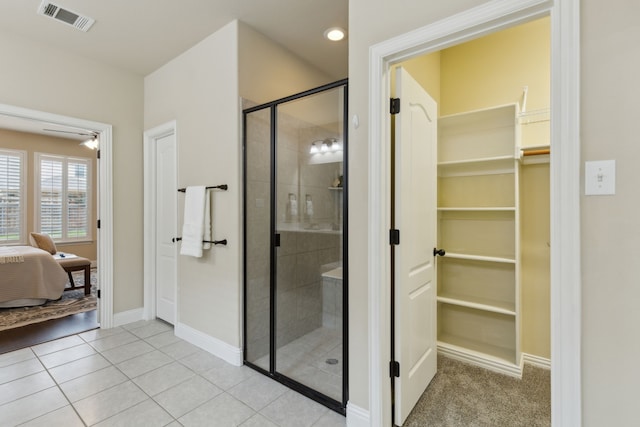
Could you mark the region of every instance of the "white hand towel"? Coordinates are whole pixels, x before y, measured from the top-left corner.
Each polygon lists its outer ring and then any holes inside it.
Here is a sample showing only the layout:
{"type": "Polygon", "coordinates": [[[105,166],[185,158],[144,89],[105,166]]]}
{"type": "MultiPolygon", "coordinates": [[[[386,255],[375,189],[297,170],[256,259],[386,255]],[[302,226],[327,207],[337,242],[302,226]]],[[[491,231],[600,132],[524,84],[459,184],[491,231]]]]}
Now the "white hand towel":
{"type": "MultiPolygon", "coordinates": [[[[204,231],[203,236],[203,241],[212,241],[211,214],[211,202],[210,191],[205,189],[204,214],[204,220],[203,227],[204,231]]],[[[203,243],[203,249],[210,249],[212,245],[211,243],[203,243]]]]}
{"type": "Polygon", "coordinates": [[[182,242],[180,254],[197,257],[202,257],[203,242],[204,236],[205,206],[205,198],[206,190],[204,186],[188,186],[186,190],[184,210],[184,219],[182,231],[182,242]]]}

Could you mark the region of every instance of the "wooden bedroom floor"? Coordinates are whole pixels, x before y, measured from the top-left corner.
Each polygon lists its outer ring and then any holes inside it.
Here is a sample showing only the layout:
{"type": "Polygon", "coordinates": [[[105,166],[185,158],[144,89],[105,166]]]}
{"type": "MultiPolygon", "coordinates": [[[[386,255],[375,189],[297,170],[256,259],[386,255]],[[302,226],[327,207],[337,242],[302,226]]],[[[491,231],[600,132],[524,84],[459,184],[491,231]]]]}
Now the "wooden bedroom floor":
{"type": "Polygon", "coordinates": [[[0,331],[0,354],[32,346],[60,338],[76,334],[98,328],[97,315],[97,310],[80,313],[57,319],[54,319],[17,328],[0,331]]]}

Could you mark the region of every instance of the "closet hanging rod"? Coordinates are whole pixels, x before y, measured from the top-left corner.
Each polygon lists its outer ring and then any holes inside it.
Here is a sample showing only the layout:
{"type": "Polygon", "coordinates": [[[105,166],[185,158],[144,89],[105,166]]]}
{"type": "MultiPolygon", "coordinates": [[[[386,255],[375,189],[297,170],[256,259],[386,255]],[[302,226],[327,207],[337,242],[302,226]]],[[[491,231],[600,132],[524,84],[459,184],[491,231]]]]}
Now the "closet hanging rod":
{"type": "MultiPolygon", "coordinates": [[[[204,240],[201,242],[206,243],[210,243],[216,245],[227,245],[227,239],[223,239],[223,240],[212,241],[208,241],[204,240]]],[[[173,239],[172,237],[172,242],[182,241],[182,237],[174,237],[173,239]]]]}
{"type": "MultiPolygon", "coordinates": [[[[226,184],[222,184],[224,185],[210,186],[205,187],[205,189],[220,189],[224,191],[228,190],[228,185],[226,184]]],[[[186,192],[186,188],[180,188],[176,191],[182,192],[186,192]]]]}
{"type": "Polygon", "coordinates": [[[526,156],[543,155],[550,154],[550,149],[537,149],[535,150],[523,150],[523,155],[526,156]]]}

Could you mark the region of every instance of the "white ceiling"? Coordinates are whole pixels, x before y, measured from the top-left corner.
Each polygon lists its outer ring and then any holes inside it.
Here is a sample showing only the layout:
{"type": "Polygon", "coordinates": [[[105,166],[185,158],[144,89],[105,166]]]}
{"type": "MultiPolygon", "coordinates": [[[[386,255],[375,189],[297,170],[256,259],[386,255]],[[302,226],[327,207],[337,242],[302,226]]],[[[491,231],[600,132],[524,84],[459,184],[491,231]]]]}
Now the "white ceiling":
{"type": "MultiPolygon", "coordinates": [[[[143,75],[147,75],[233,20],[239,19],[337,80],[348,76],[348,43],[346,39],[340,42],[328,42],[322,35],[327,28],[337,26],[348,29],[348,0],[52,0],[53,3],[77,13],[95,19],[95,25],[86,33],[52,19],[36,14],[42,0],[0,0],[0,34],[17,35],[54,48],[70,52],[143,75]]],[[[52,128],[41,123],[0,117],[0,128],[47,134],[76,139],[84,138],[76,135],[43,131],[44,128],[52,128]]],[[[55,128],[71,132],[79,130],[59,127],[55,128]]]]}
{"type": "Polygon", "coordinates": [[[42,0],[1,0],[0,5],[0,34],[16,34],[58,49],[68,51],[144,75],[148,74],[233,20],[239,19],[328,74],[336,80],[347,77],[347,39],[337,43],[324,40],[323,33],[327,28],[335,26],[348,27],[348,0],[51,0],[55,4],[96,20],[92,28],[86,33],[52,19],[36,14],[42,0]]]}

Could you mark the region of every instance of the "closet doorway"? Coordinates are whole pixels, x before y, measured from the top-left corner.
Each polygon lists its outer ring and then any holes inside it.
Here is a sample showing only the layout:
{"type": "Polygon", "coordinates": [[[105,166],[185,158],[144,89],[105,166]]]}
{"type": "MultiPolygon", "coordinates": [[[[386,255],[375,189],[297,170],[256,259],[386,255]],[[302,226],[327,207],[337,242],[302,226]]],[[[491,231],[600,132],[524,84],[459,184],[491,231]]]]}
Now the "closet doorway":
{"type": "MultiPolygon", "coordinates": [[[[392,69],[391,92],[395,99],[395,74],[406,69],[438,103],[437,183],[417,191],[437,193],[437,202],[425,209],[420,218],[431,218],[427,214],[433,210],[438,243],[433,246],[437,290],[434,294],[437,315],[425,322],[408,330],[402,319],[415,317],[402,304],[405,285],[402,267],[406,254],[398,253],[402,246],[411,244],[401,238],[391,257],[395,299],[391,306],[395,346],[392,360],[399,363],[394,386],[395,423],[402,426],[414,404],[423,392],[419,389],[403,390],[419,362],[423,362],[421,347],[427,349],[432,325],[436,330],[438,354],[510,376],[521,377],[524,362],[550,369],[550,207],[549,202],[550,92],[550,19],[546,17],[398,64],[392,69]],[[406,358],[407,336],[414,338],[416,327],[422,328],[420,347],[406,358]]],[[[395,142],[395,210],[391,214],[392,221],[407,213],[405,170],[417,169],[402,159],[403,137],[395,142]]],[[[399,116],[394,116],[396,139],[400,131],[402,114],[413,114],[412,103],[400,98],[399,116]]],[[[403,229],[401,224],[400,236],[417,233],[414,228],[403,229]]],[[[422,294],[419,286],[409,286],[413,295],[422,294]]],[[[415,193],[411,199],[418,199],[423,193],[415,193]]],[[[427,389],[428,381],[423,381],[422,390],[427,389]]]]}
{"type": "Polygon", "coordinates": [[[243,111],[244,167],[244,364],[344,415],[348,398],[347,343],[348,279],[347,244],[347,195],[348,191],[347,164],[348,145],[346,128],[347,96],[347,81],[343,80],[272,102],[247,108],[243,111]]]}

